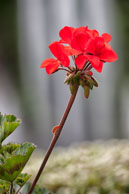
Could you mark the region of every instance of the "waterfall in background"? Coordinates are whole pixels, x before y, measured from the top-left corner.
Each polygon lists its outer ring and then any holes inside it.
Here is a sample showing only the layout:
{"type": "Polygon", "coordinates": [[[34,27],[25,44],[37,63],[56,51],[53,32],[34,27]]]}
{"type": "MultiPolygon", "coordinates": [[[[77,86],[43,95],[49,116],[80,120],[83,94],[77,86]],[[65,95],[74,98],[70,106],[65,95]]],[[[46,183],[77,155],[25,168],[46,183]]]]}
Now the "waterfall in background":
{"type": "MultiPolygon", "coordinates": [[[[22,109],[24,128],[26,128],[25,132],[27,140],[31,140],[41,147],[47,146],[51,136],[50,132],[53,126],[58,124],[66,106],[70,95],[69,89],[63,82],[66,75],[62,72],[51,75],[46,75],[45,70],[40,69],[40,65],[43,60],[51,56],[48,47],[49,44],[54,41],[59,39],[58,33],[61,28],[66,25],[76,27],[89,25],[87,26],[92,29],[96,28],[100,33],[108,32],[108,33],[114,34],[113,21],[113,15],[114,1],[98,0],[99,1],[89,0],[53,0],[19,0],[17,3],[18,25],[19,51],[19,58],[21,73],[23,101],[23,109],[22,109]]],[[[112,137],[114,133],[113,131],[114,127],[113,119],[114,83],[114,72],[115,64],[110,64],[106,63],[104,67],[102,75],[95,72],[93,73],[97,79],[100,87],[92,91],[89,99],[84,99],[83,91],[80,87],[80,89],[63,131],[62,135],[58,142],[59,145],[68,145],[73,142],[87,140],[91,140],[101,138],[107,139],[112,137]]]]}

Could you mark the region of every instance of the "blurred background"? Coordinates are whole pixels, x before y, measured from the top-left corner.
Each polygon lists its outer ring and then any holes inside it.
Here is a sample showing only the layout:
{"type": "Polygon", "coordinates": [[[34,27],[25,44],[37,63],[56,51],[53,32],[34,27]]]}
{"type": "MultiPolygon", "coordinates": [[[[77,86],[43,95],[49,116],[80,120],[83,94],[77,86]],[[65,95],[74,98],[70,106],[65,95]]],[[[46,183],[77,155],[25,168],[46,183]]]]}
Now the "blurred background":
{"type": "Polygon", "coordinates": [[[67,146],[74,142],[80,142],[86,140],[92,141],[96,139],[103,139],[103,140],[115,138],[129,138],[129,47],[129,1],[127,0],[76,0],[31,0],[0,0],[0,110],[3,114],[8,113],[13,114],[22,119],[22,123],[15,133],[8,138],[7,141],[18,142],[31,141],[36,144],[41,148],[46,148],[48,145],[52,136],[51,131],[52,127],[58,124],[62,116],[68,101],[70,94],[68,86],[64,84],[65,73],[61,72],[51,75],[47,75],[44,69],[40,69],[40,65],[43,60],[51,56],[48,46],[52,41],[59,40],[58,31],[66,25],[76,27],[88,25],[90,29],[97,29],[101,33],[107,32],[112,35],[113,39],[111,42],[113,49],[117,52],[119,60],[114,63],[106,63],[101,74],[94,72],[94,76],[97,80],[100,86],[92,91],[88,100],[84,98],[83,90],[80,88],[76,99],[57,145],[67,146]]]}

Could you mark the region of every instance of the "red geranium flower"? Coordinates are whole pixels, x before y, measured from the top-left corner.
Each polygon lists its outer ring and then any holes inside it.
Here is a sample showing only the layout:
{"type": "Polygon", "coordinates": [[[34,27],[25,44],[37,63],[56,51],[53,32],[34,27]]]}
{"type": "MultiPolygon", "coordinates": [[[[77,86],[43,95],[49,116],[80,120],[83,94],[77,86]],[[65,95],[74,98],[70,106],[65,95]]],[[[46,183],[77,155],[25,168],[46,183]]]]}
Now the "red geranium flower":
{"type": "Polygon", "coordinates": [[[70,45],[66,47],[67,51],[67,53],[70,57],[70,55],[74,55],[76,56],[82,53],[80,52],[85,49],[85,43],[86,45],[89,38],[90,40],[90,36],[87,32],[88,27],[86,26],[87,27],[81,26],[83,27],[76,28],[65,26],[64,28],[60,30],[59,34],[61,38],[60,43],[68,44],[70,45]],[[80,32],[82,36],[78,36],[80,35],[80,32]]]}
{"type": "Polygon", "coordinates": [[[90,41],[90,44],[88,44],[87,51],[88,52],[84,55],[77,57],[76,61],[75,62],[78,67],[80,67],[84,66],[85,63],[87,59],[90,61],[92,66],[99,72],[103,71],[102,70],[103,64],[105,62],[112,62],[116,60],[117,60],[117,56],[115,52],[112,50],[111,46],[109,47],[106,43],[105,45],[104,38],[100,37],[96,37],[96,38],[90,41]]]}
{"type": "MultiPolygon", "coordinates": [[[[88,59],[91,61],[92,56],[91,58],[89,55],[86,59],[87,50],[88,48],[92,43],[91,41],[97,37],[99,37],[99,35],[98,31],[94,29],[95,30],[91,30],[86,26],[87,27],[81,26],[83,27],[76,28],[65,26],[64,28],[60,30],[59,34],[61,38],[60,42],[66,44],[67,44],[71,45],[66,47],[68,56],[72,55],[76,56],[75,63],[79,69],[81,69],[83,68],[85,64],[88,59]]],[[[103,62],[98,59],[99,58],[94,57],[92,60],[93,67],[99,72],[101,72],[103,66],[103,62]],[[95,63],[96,65],[94,65],[95,63]],[[96,63],[97,61],[97,64],[96,63]]],[[[107,43],[111,40],[111,36],[109,34],[105,33],[101,35],[106,45],[110,47],[107,43]]]]}
{"type": "Polygon", "coordinates": [[[96,38],[94,37],[99,36],[99,34],[97,30],[94,30],[88,29],[88,26],[84,26],[77,28],[75,28],[66,26],[60,30],[59,35],[61,38],[60,42],[62,43],[66,43],[70,45],[71,45],[71,42],[74,37],[79,33],[88,33],[91,38],[96,38]]]}
{"type": "Polygon", "coordinates": [[[61,38],[60,42],[55,42],[50,45],[49,48],[53,54],[57,59],[50,58],[45,60],[41,65],[41,68],[46,68],[47,73],[50,74],[56,71],[60,65],[66,67],[68,67],[70,62],[68,57],[72,55],[75,64],[78,69],[80,70],[84,69],[86,64],[90,64],[90,68],[94,68],[99,72],[101,72],[103,67],[104,62],[112,62],[116,60],[117,60],[117,54],[113,51],[112,47],[108,44],[111,40],[112,38],[110,34],[106,33],[104,33],[100,36],[98,31],[94,29],[93,30],[89,29],[88,30],[88,26],[83,26],[78,28],[68,27],[70,26],[66,26],[60,30],[59,34],[61,38]]]}
{"type": "Polygon", "coordinates": [[[49,74],[51,74],[57,70],[60,65],[65,66],[63,67],[68,67],[70,62],[70,61],[66,53],[65,47],[59,43],[57,42],[53,42],[53,43],[49,45],[49,48],[52,53],[57,59],[49,58],[43,61],[40,68],[46,68],[46,72],[49,74]]]}
{"type": "MultiPolygon", "coordinates": [[[[59,42],[54,42],[50,44],[49,48],[52,53],[56,58],[57,59],[50,58],[46,59],[41,65],[41,68],[46,68],[47,73],[49,74],[54,73],[54,72],[59,70],[63,70],[67,71],[66,77],[65,79],[65,83],[69,85],[71,93],[72,94],[73,94],[75,87],[81,85],[83,88],[85,97],[88,98],[90,90],[94,87],[98,87],[98,85],[97,81],[93,78],[91,70],[93,68],[99,72],[102,72],[103,64],[106,62],[112,62],[116,60],[117,60],[117,55],[109,44],[112,38],[110,34],[106,33],[101,34],[100,36],[98,31],[94,29],[92,30],[87,27],[89,26],[84,26],[77,28],[76,28],[65,26],[65,27],[61,29],[59,33],[60,37],[61,38],[59,42]],[[69,56],[72,56],[73,62],[74,62],[74,66],[69,66],[70,63],[69,56]]],[[[58,126],[54,128],[53,132],[55,132],[58,127],[58,126]]]]}
{"type": "Polygon", "coordinates": [[[61,38],[60,42],[63,43],[65,43],[71,45],[71,41],[73,37],[74,31],[75,33],[75,28],[66,26],[64,28],[60,30],[59,35],[61,38]]]}

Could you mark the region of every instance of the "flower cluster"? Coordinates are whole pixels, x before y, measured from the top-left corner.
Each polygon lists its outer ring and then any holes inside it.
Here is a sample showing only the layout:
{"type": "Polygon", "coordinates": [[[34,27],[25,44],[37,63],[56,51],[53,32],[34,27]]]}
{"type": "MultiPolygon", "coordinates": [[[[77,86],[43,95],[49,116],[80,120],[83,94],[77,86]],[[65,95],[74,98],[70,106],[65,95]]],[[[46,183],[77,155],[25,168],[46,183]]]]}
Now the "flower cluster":
{"type": "Polygon", "coordinates": [[[59,35],[61,39],[50,44],[49,48],[52,53],[56,58],[57,59],[51,58],[49,58],[43,61],[41,65],[41,68],[46,68],[46,73],[51,74],[59,70],[63,70],[67,71],[67,76],[65,82],[71,86],[71,92],[73,89],[75,84],[82,85],[82,86],[86,92],[85,91],[85,96],[88,97],[89,95],[89,90],[93,88],[93,85],[97,87],[97,82],[93,79],[91,69],[94,68],[97,72],[102,72],[103,64],[106,62],[112,62],[116,60],[117,60],[117,54],[113,51],[112,47],[108,44],[111,41],[112,37],[107,33],[103,33],[101,36],[97,30],[92,30],[87,27],[82,26],[84,27],[75,28],[66,26],[64,28],[60,30],[59,35]],[[73,60],[74,64],[74,66],[70,66],[70,58],[69,60],[70,55],[73,60]]]}

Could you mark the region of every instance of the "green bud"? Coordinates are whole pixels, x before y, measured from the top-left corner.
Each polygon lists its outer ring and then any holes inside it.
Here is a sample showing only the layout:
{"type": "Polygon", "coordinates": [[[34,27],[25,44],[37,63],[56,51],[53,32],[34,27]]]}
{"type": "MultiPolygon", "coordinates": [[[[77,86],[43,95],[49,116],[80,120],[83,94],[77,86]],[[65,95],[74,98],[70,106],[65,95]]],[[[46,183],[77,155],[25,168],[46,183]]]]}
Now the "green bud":
{"type": "Polygon", "coordinates": [[[88,98],[90,93],[90,90],[88,86],[84,86],[84,94],[85,98],[88,98]]]}
{"type": "Polygon", "coordinates": [[[81,71],[79,71],[75,74],[78,76],[82,75],[81,74],[81,71]]]}
{"type": "Polygon", "coordinates": [[[71,94],[73,95],[74,91],[74,85],[72,83],[71,81],[69,86],[71,94]]]}
{"type": "Polygon", "coordinates": [[[85,77],[90,84],[96,86],[94,87],[98,87],[98,84],[96,80],[92,77],[88,75],[85,75],[85,77]]]}
{"type": "Polygon", "coordinates": [[[93,88],[93,84],[92,83],[88,83],[89,88],[92,90],[93,88]]]}
{"type": "Polygon", "coordinates": [[[91,78],[93,81],[93,85],[96,87],[98,87],[98,83],[97,82],[92,76],[91,78]]]}
{"type": "Polygon", "coordinates": [[[83,88],[84,85],[84,82],[80,79],[80,84],[83,88]]]}

